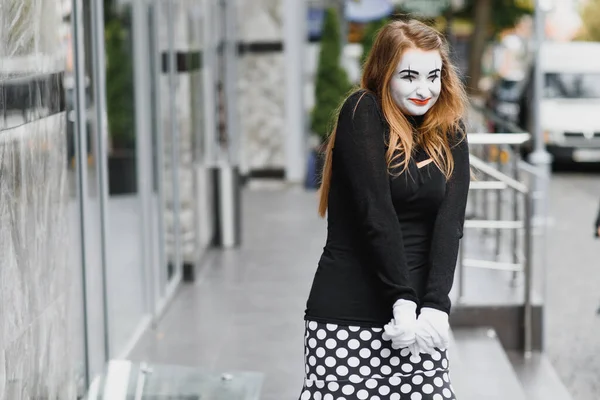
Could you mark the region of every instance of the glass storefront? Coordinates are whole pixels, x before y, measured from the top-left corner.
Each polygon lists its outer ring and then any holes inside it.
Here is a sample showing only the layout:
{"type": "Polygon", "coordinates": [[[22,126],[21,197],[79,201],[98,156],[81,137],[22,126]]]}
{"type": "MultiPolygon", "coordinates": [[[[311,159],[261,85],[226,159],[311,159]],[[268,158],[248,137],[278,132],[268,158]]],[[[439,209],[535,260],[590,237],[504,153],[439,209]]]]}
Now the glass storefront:
{"type": "Polygon", "coordinates": [[[22,389],[32,398],[75,398],[82,395],[111,359],[126,357],[138,338],[159,317],[182,281],[193,278],[215,232],[213,170],[233,140],[226,141],[224,118],[219,112],[229,100],[222,71],[231,71],[231,53],[223,50],[224,16],[221,3],[201,0],[62,0],[58,1],[0,0],[0,254],[0,327],[0,400],[11,399],[22,389]]]}

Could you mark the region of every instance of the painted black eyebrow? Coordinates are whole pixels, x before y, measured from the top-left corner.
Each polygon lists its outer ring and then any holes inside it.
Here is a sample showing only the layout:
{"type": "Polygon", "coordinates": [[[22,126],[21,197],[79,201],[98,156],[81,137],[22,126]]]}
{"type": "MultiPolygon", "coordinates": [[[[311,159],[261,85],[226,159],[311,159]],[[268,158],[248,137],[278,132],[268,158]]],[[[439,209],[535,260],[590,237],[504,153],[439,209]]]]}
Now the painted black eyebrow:
{"type": "MultiPolygon", "coordinates": [[[[406,73],[410,75],[418,75],[420,74],[416,71],[412,70],[409,68],[407,69],[401,70],[400,73],[406,73]]],[[[429,72],[428,76],[429,75],[436,73],[440,73],[441,71],[442,70],[438,68],[429,72]]]]}
{"type": "Polygon", "coordinates": [[[407,69],[401,70],[400,73],[405,73],[405,72],[409,74],[409,75],[414,74],[414,75],[418,75],[420,74],[416,71],[410,69],[410,67],[407,69]]]}

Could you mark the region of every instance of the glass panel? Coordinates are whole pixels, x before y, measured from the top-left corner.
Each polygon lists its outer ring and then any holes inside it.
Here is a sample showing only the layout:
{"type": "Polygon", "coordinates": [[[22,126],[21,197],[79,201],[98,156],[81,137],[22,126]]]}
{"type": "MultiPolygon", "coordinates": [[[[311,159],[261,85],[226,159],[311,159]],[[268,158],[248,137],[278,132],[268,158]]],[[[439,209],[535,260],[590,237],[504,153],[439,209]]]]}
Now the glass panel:
{"type": "Polygon", "coordinates": [[[158,110],[160,135],[158,141],[160,145],[157,150],[161,154],[156,158],[160,162],[159,169],[160,183],[162,187],[163,201],[161,205],[164,224],[163,244],[164,250],[163,269],[161,273],[161,294],[165,290],[168,283],[175,276],[181,274],[181,269],[179,214],[179,152],[180,124],[177,116],[181,101],[177,97],[179,81],[177,73],[176,34],[175,28],[176,22],[175,18],[179,11],[178,3],[173,1],[156,1],[155,5],[156,49],[160,56],[159,73],[157,77],[158,110]]]}
{"type": "Polygon", "coordinates": [[[67,117],[72,106],[72,64],[70,60],[70,24],[58,2],[22,0],[0,0],[0,126],[0,399],[34,398],[75,398],[85,391],[86,358],[84,346],[84,294],[82,284],[81,227],[77,173],[71,161],[76,151],[72,143],[73,131],[67,117]]]}
{"type": "Polygon", "coordinates": [[[145,277],[142,256],[143,247],[142,222],[142,206],[137,179],[137,148],[135,114],[134,78],[131,4],[113,1],[105,1],[106,102],[107,108],[109,145],[107,155],[109,197],[106,217],[107,229],[106,235],[107,257],[106,273],[107,281],[110,354],[115,355],[122,351],[131,339],[147,310],[146,304],[145,277]]]}
{"type": "Polygon", "coordinates": [[[199,400],[203,399],[220,400],[259,400],[263,378],[263,374],[251,372],[240,372],[222,373],[210,372],[203,369],[169,365],[134,363],[118,360],[110,363],[101,383],[95,388],[91,388],[85,400],[97,400],[113,398],[116,394],[114,383],[118,382],[119,398],[154,399],[174,399],[199,400]]]}

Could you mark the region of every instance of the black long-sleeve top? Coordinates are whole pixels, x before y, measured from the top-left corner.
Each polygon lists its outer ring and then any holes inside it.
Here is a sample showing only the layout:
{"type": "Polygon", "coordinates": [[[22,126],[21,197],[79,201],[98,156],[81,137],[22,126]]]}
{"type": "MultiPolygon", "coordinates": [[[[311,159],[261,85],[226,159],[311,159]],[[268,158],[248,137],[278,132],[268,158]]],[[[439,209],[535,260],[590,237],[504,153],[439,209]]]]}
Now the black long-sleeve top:
{"type": "Polygon", "coordinates": [[[386,136],[389,130],[376,97],[371,92],[359,91],[349,97],[340,111],[332,158],[332,172],[328,210],[328,232],[326,244],[319,262],[307,304],[305,319],[329,323],[354,324],[365,326],[382,326],[391,320],[393,303],[400,298],[414,301],[421,307],[430,307],[449,312],[451,305],[448,295],[453,283],[459,243],[462,233],[470,175],[468,146],[465,137],[453,144],[452,150],[455,166],[449,181],[433,162],[418,169],[417,164],[429,158],[423,150],[416,150],[406,171],[389,171],[386,159],[386,136]]]}

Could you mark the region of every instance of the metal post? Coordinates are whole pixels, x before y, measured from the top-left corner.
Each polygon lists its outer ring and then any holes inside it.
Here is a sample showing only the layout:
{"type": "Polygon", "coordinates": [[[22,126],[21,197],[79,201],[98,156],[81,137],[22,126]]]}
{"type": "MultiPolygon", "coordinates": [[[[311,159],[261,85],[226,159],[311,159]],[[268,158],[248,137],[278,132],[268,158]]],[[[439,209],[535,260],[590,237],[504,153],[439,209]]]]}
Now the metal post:
{"type": "Polygon", "coordinates": [[[544,222],[546,217],[547,179],[550,175],[550,169],[552,158],[546,149],[542,127],[540,114],[542,94],[544,83],[543,69],[541,63],[541,50],[545,37],[545,13],[551,6],[549,0],[535,0],[535,7],[534,23],[535,33],[535,43],[533,91],[532,108],[532,134],[534,141],[534,151],[530,154],[529,161],[539,169],[545,176],[535,176],[535,185],[534,196],[536,203],[534,209],[536,220],[539,222],[544,222]]]}
{"type": "Polygon", "coordinates": [[[306,135],[304,119],[303,85],[304,69],[304,51],[306,40],[306,34],[305,19],[297,17],[306,14],[305,0],[285,0],[283,6],[284,54],[286,63],[285,84],[285,112],[286,126],[285,145],[286,163],[285,170],[287,182],[300,183],[304,179],[306,163],[306,135]]]}
{"type": "Polygon", "coordinates": [[[533,207],[533,202],[530,190],[524,196],[524,204],[525,214],[524,227],[525,225],[524,234],[525,259],[524,262],[524,321],[524,354],[525,358],[531,357],[533,344],[532,345],[533,337],[533,315],[531,294],[532,290],[533,244],[533,231],[532,227],[533,207]]]}

